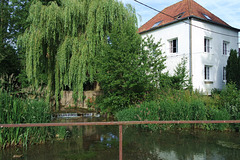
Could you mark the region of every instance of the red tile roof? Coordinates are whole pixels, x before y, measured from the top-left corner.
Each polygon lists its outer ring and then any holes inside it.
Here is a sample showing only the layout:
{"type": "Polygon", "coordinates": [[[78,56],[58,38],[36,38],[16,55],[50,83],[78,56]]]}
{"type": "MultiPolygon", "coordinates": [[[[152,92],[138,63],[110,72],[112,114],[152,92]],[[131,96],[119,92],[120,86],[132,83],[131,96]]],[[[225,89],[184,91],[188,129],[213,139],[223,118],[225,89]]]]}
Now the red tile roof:
{"type": "Polygon", "coordinates": [[[202,19],[220,24],[225,25],[230,27],[229,25],[219,18],[197,3],[193,0],[183,0],[166,8],[162,11],[164,13],[159,13],[150,20],[144,24],[144,25],[139,28],[139,33],[142,32],[147,31],[154,27],[158,27],[173,22],[177,20],[176,18],[179,17],[178,19],[182,19],[187,17],[194,16],[202,19]],[[153,25],[155,24],[160,21],[162,22],[158,25],[156,26],[153,25]],[[179,15],[183,14],[182,15],[182,16],[179,15]],[[208,19],[209,17],[210,19],[210,20],[208,19]],[[171,16],[166,16],[169,15],[171,16]]]}

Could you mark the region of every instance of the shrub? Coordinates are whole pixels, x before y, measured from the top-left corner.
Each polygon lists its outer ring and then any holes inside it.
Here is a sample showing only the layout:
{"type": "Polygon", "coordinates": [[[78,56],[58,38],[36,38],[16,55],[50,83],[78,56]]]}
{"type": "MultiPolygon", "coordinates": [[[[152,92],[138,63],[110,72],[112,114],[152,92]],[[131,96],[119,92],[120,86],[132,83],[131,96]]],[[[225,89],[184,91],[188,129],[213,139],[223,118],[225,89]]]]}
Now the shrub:
{"type": "MultiPolygon", "coordinates": [[[[131,106],[130,108],[123,110],[117,113],[116,116],[119,121],[158,121],[159,119],[158,111],[159,109],[157,105],[159,105],[154,101],[150,101],[152,102],[145,102],[140,105],[135,106],[131,106]]],[[[138,125],[142,128],[153,130],[153,131],[159,129],[159,125],[153,124],[150,124],[146,125],[138,125]]]]}
{"type": "MultiPolygon", "coordinates": [[[[223,103],[219,96],[215,95],[213,97],[209,97],[194,93],[189,91],[180,90],[168,90],[164,94],[160,95],[158,100],[146,102],[138,105],[134,105],[127,109],[118,112],[116,115],[119,121],[142,121],[146,120],[151,121],[159,120],[166,121],[177,120],[175,121],[182,120],[229,120],[233,118],[232,114],[233,110],[232,108],[227,108],[223,107],[219,107],[219,102],[223,103]]],[[[142,128],[152,130],[162,129],[179,128],[189,128],[193,127],[202,128],[209,130],[225,130],[229,128],[230,124],[191,124],[193,125],[185,124],[170,124],[166,125],[138,125],[142,128]]],[[[240,117],[240,114],[235,112],[235,118],[240,117]]],[[[233,126],[236,128],[239,126],[235,125],[233,126]]]]}
{"type": "Polygon", "coordinates": [[[231,115],[231,119],[236,119],[237,117],[237,115],[240,110],[240,91],[237,89],[235,84],[228,84],[226,88],[220,93],[220,98],[219,105],[221,108],[225,108],[230,114],[231,115]]]}
{"type": "MultiPolygon", "coordinates": [[[[226,109],[223,109],[221,110],[215,107],[210,107],[209,109],[208,107],[207,116],[208,120],[230,120],[231,117],[229,113],[228,113],[226,109]]],[[[229,124],[209,124],[205,125],[205,127],[207,130],[224,130],[228,128],[229,128],[229,124]]]]}

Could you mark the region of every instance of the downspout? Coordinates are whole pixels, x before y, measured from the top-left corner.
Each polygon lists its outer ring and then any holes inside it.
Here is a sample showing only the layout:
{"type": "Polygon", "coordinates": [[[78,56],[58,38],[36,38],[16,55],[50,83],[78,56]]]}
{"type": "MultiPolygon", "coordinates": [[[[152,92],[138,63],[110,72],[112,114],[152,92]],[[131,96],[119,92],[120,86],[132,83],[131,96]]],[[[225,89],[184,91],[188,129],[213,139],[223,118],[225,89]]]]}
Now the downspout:
{"type": "Polygon", "coordinates": [[[192,83],[192,78],[193,76],[192,71],[193,73],[192,68],[192,16],[191,18],[192,12],[192,0],[188,0],[188,6],[189,16],[190,14],[189,19],[189,73],[190,83],[192,83]]]}
{"type": "Polygon", "coordinates": [[[192,72],[192,19],[193,18],[189,17],[189,77],[192,82],[192,75],[193,77],[192,72]]]}

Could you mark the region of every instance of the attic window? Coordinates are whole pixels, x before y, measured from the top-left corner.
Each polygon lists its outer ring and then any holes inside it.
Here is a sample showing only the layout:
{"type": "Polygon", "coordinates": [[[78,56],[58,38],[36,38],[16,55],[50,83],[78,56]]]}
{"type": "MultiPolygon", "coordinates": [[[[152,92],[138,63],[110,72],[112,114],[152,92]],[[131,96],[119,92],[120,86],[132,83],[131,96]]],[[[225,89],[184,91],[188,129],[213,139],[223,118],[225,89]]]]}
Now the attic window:
{"type": "Polygon", "coordinates": [[[179,19],[183,16],[185,12],[183,12],[181,13],[176,16],[175,15],[175,19],[179,19]]]}
{"type": "Polygon", "coordinates": [[[203,14],[206,19],[211,20],[212,20],[208,15],[204,14],[203,14]]]}
{"type": "Polygon", "coordinates": [[[158,21],[160,22],[156,22],[152,27],[153,28],[159,26],[162,21],[158,21]]]}

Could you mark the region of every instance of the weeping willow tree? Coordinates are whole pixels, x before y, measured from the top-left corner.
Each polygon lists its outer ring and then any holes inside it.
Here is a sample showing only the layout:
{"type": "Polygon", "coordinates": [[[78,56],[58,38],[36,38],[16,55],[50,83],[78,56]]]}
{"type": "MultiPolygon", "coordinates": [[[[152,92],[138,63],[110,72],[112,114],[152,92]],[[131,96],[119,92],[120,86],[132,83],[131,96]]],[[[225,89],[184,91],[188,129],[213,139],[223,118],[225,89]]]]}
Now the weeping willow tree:
{"type": "Polygon", "coordinates": [[[109,45],[108,38],[114,27],[117,27],[119,33],[124,32],[124,29],[129,29],[137,35],[137,19],[134,9],[129,5],[125,6],[116,0],[62,0],[59,6],[56,2],[51,2],[47,5],[43,5],[40,1],[35,1],[30,7],[28,20],[30,24],[29,28],[19,38],[18,44],[25,49],[26,61],[26,71],[28,79],[36,87],[40,84],[39,79],[42,74],[47,75],[47,100],[49,101],[51,97],[55,96],[56,106],[58,111],[59,101],[61,96],[61,92],[67,87],[73,90],[75,100],[82,96],[83,90],[83,84],[87,81],[94,82],[94,76],[98,71],[99,69],[96,58],[104,53],[104,46],[109,45]],[[116,22],[118,26],[114,25],[116,22]]]}

